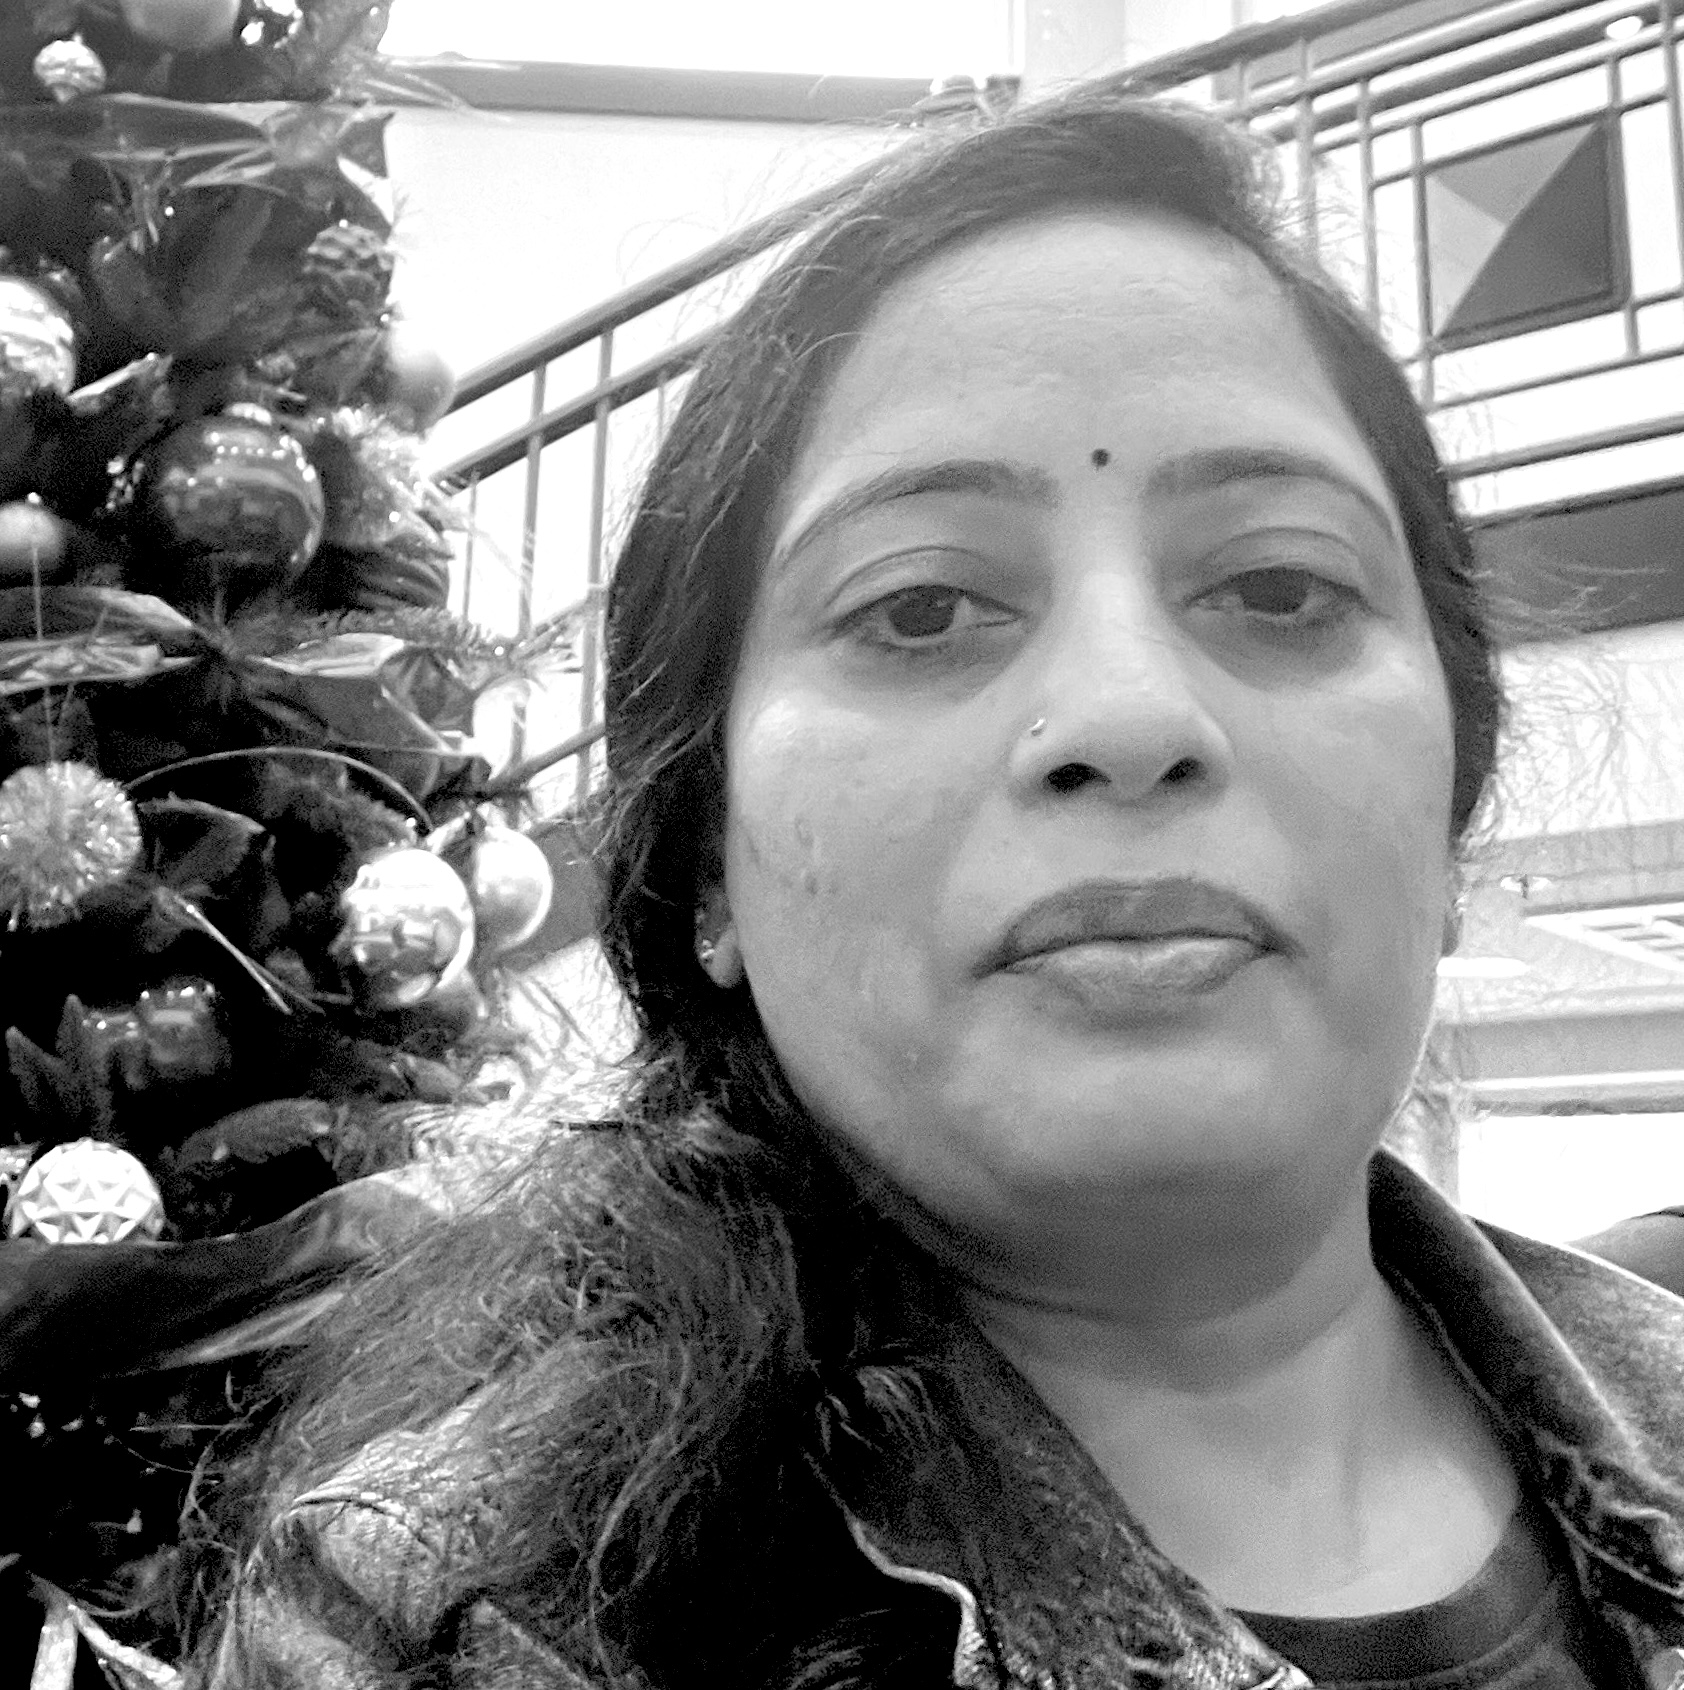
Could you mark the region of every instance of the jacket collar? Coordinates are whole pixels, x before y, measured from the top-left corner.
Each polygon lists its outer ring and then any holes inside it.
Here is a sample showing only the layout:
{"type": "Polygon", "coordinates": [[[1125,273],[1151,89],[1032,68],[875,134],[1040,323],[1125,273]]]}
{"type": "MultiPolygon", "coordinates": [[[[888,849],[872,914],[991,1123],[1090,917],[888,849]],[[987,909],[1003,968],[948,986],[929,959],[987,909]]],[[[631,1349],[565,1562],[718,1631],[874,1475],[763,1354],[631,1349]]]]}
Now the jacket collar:
{"type": "Polygon", "coordinates": [[[1469,1219],[1397,1159],[1383,1152],[1373,1162],[1370,1193],[1371,1234],[1376,1263],[1431,1321],[1466,1380],[1511,1434],[1526,1477],[1574,1542],[1602,1566],[1673,1601],[1684,1601],[1684,1355],[1684,1300],[1583,1252],[1533,1240],[1469,1219]]]}
{"type": "MultiPolygon", "coordinates": [[[[1509,1434],[1524,1478],[1566,1530],[1590,1598],[1668,1612],[1675,1621],[1684,1608],[1684,1343],[1684,1301],[1594,1258],[1472,1222],[1397,1159],[1383,1151],[1374,1158],[1369,1189],[1375,1262],[1432,1324],[1467,1382],[1509,1434]]],[[[1309,1681],[1156,1549],[1087,1455],[1014,1369],[978,1334],[965,1334],[952,1363],[970,1405],[1030,1478],[1037,1520],[1020,1522],[1043,1542],[1064,1544],[1077,1576],[1049,1576],[1042,1589],[992,1588],[984,1605],[979,1578],[950,1541],[849,1517],[857,1544],[888,1577],[945,1590],[959,1607],[953,1682],[964,1690],[1071,1684],[1196,1690],[1301,1690],[1309,1681]]]]}

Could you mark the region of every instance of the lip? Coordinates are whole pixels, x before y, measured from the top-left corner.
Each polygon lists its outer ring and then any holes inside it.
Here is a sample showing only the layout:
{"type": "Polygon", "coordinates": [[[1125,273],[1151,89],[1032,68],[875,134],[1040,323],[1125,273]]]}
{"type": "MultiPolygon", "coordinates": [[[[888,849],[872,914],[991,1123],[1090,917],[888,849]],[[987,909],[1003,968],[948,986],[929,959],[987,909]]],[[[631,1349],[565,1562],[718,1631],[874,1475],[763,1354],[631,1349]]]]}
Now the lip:
{"type": "Polygon", "coordinates": [[[1257,953],[1287,951],[1286,938],[1265,914],[1239,894],[1194,878],[1176,877],[1144,881],[1088,880],[1038,900],[1013,919],[987,954],[979,973],[1008,969],[1068,950],[1110,943],[1156,948],[1169,942],[1225,942],[1257,953]]]}

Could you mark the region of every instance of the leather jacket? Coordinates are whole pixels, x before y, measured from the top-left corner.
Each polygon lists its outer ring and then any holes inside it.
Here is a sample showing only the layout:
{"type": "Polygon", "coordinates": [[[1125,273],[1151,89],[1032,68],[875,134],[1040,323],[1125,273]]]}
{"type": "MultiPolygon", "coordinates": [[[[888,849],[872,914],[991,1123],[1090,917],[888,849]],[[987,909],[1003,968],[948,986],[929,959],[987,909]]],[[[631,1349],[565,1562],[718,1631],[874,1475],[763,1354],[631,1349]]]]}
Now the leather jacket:
{"type": "MultiPolygon", "coordinates": [[[[1684,1690],[1684,1300],[1580,1250],[1533,1241],[1467,1218],[1388,1152],[1372,1163],[1370,1206],[1374,1258],[1397,1290],[1420,1308],[1509,1443],[1521,1480],[1555,1517],[1590,1612],[1600,1623],[1608,1690],[1684,1690]]],[[[1168,1690],[1292,1690],[1311,1681],[1159,1554],[1100,1481],[1083,1453],[1002,1359],[978,1338],[968,1373],[984,1409],[1055,1500],[1083,1571],[1076,1597],[1029,1591],[996,1596],[986,1609],[945,1544],[915,1541],[865,1519],[846,1521],[861,1552],[883,1575],[946,1592],[954,1606],[954,1683],[962,1690],[1168,1690]]],[[[436,1435],[405,1433],[295,1503],[276,1529],[299,1534],[362,1594],[412,1622],[453,1624],[456,1652],[449,1684],[498,1690],[603,1690],[596,1681],[486,1602],[451,1617],[427,1609],[437,1570],[496,1524],[496,1477],[436,1456],[451,1443],[444,1425],[436,1435]]],[[[263,1663],[269,1682],[359,1690],[385,1680],[311,1620],[248,1592],[234,1610],[241,1656],[263,1663]]],[[[232,1646],[205,1681],[212,1690],[235,1690],[232,1646]]]]}

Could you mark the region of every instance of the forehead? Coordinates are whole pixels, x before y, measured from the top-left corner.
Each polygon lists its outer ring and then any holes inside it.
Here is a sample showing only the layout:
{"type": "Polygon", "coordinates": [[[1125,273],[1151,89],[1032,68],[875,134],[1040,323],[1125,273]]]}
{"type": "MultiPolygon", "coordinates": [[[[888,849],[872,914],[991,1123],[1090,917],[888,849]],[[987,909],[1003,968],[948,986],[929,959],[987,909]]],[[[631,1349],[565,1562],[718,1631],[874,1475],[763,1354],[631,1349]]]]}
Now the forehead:
{"type": "Polygon", "coordinates": [[[1065,215],[996,229],[942,255],[890,287],[850,344],[811,415],[783,501],[783,517],[886,459],[927,452],[1036,457],[1063,465],[1103,447],[1121,477],[1149,478],[1153,467],[1179,454],[1227,444],[1315,450],[1358,477],[1388,506],[1390,492],[1287,295],[1256,257],[1225,236],[1162,216],[1107,213],[1065,215]]]}

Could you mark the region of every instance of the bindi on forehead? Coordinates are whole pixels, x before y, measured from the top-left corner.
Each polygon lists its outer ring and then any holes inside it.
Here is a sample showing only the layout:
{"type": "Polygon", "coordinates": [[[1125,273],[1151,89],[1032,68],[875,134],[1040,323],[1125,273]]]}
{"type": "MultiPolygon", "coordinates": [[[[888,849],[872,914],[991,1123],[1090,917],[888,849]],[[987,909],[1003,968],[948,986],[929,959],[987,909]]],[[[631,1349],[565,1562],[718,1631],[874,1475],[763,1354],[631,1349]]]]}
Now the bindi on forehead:
{"type": "Polygon", "coordinates": [[[1101,447],[1094,449],[1089,457],[1095,468],[1104,468],[1111,462],[1111,455],[1108,449],[1101,447]]]}

